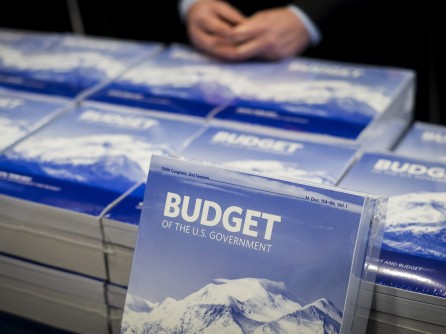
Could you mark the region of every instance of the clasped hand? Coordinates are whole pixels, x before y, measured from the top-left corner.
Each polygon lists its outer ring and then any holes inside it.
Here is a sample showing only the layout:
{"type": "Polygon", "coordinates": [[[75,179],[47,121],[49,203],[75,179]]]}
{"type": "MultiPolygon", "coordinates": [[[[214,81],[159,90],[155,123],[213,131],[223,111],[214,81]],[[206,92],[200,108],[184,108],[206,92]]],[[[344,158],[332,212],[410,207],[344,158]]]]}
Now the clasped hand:
{"type": "Polygon", "coordinates": [[[192,5],[187,15],[188,33],[192,44],[199,49],[215,57],[229,61],[239,61],[254,58],[269,60],[277,60],[293,56],[301,53],[310,45],[310,37],[304,26],[297,16],[286,7],[277,8],[260,11],[249,17],[245,16],[227,2],[211,0],[201,0],[192,5]]]}

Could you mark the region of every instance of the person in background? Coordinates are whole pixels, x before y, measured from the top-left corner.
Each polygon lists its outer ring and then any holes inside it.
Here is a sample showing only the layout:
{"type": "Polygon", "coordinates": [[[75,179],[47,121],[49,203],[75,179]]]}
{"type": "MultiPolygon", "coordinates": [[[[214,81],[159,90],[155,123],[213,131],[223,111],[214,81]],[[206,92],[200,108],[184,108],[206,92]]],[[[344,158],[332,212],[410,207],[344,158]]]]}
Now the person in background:
{"type": "Polygon", "coordinates": [[[186,24],[190,42],[197,48],[218,58],[233,61],[239,61],[254,58],[270,60],[277,60],[301,54],[311,46],[316,46],[322,38],[320,27],[331,13],[344,4],[347,0],[293,1],[272,1],[268,4],[264,1],[244,1],[250,3],[252,15],[246,15],[239,8],[244,9],[243,1],[236,2],[212,0],[182,0],[179,4],[179,12],[186,24]]]}
{"type": "MultiPolygon", "coordinates": [[[[393,0],[186,0],[163,1],[117,0],[98,1],[77,0],[80,11],[80,19],[85,34],[123,39],[158,41],[166,44],[173,43],[191,44],[202,50],[222,59],[240,61],[255,58],[274,60],[298,55],[328,60],[413,69],[417,72],[415,119],[426,122],[446,124],[446,99],[443,93],[446,89],[446,55],[443,47],[444,33],[444,22],[441,1],[393,0]]],[[[44,2],[32,2],[24,0],[16,0],[8,4],[8,10],[0,11],[0,27],[57,32],[78,32],[70,21],[68,1],[48,0],[44,2]],[[48,19],[48,12],[55,13],[48,19]]]]}
{"type": "Polygon", "coordinates": [[[441,40],[443,22],[438,2],[431,0],[425,2],[401,0],[387,1],[381,0],[205,0],[179,0],[179,12],[187,34],[189,43],[198,49],[223,60],[232,61],[242,61],[254,58],[270,60],[277,60],[300,55],[328,60],[414,69],[417,75],[415,120],[446,124],[445,100],[440,92],[444,90],[446,73],[441,40]]]}

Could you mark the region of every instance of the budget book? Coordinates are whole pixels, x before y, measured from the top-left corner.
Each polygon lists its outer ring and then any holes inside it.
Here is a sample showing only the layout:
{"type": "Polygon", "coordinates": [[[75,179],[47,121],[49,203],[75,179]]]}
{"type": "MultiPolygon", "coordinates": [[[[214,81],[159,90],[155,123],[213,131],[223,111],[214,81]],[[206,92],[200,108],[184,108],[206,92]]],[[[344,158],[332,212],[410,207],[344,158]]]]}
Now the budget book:
{"type": "Polygon", "coordinates": [[[292,182],[190,161],[157,156],[152,156],[121,328],[121,333],[143,333],[152,332],[175,333],[243,333],[278,332],[357,333],[360,326],[357,314],[370,306],[371,297],[366,301],[360,294],[361,281],[369,278],[368,259],[379,245],[386,200],[328,187],[292,182]]]}

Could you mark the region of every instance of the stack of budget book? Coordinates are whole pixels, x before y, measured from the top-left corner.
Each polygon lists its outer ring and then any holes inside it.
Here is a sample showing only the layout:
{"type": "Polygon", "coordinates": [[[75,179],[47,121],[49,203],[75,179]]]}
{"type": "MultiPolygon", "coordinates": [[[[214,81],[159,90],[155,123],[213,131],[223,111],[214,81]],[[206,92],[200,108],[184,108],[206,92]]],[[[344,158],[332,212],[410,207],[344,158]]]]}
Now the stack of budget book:
{"type": "Polygon", "coordinates": [[[234,126],[260,127],[262,131],[289,131],[289,136],[296,132],[324,140],[362,144],[364,148],[388,149],[395,144],[400,135],[408,126],[412,116],[414,84],[414,73],[408,70],[392,68],[349,64],[301,58],[279,62],[248,62],[241,64],[226,63],[213,59],[185,46],[176,44],[168,47],[162,52],[128,71],[101,89],[90,95],[88,99],[109,103],[114,103],[163,110],[167,112],[209,118],[212,122],[234,126]]]}
{"type": "Polygon", "coordinates": [[[446,245],[445,241],[446,229],[446,163],[406,157],[388,153],[367,153],[362,156],[349,171],[340,183],[342,188],[378,194],[389,198],[387,216],[381,253],[373,262],[377,272],[371,326],[379,333],[443,333],[446,327],[446,245]]]}
{"type": "Polygon", "coordinates": [[[446,126],[415,121],[399,142],[393,151],[394,153],[410,157],[439,161],[446,163],[446,126]]]}
{"type": "Polygon", "coordinates": [[[441,333],[445,327],[446,268],[444,254],[446,199],[445,133],[442,127],[419,123],[408,129],[413,113],[414,73],[409,70],[298,58],[275,63],[256,61],[241,64],[223,63],[178,43],[164,48],[159,43],[141,43],[72,35],[0,30],[0,311],[25,317],[65,330],[83,333],[140,332],[163,328],[165,332],[219,330],[224,323],[232,330],[286,332],[306,331],[332,333],[364,332],[371,307],[368,333],[421,332],[441,333]],[[386,226],[380,221],[385,199],[390,196],[386,226]],[[381,229],[385,229],[381,254],[377,253],[381,229]]]}
{"type": "Polygon", "coordinates": [[[261,74],[266,75],[277,68],[276,64],[263,62],[229,63],[221,62],[184,45],[173,44],[152,58],[142,62],[88,97],[87,99],[108,103],[134,106],[144,108],[161,110],[168,113],[179,114],[203,118],[210,117],[235,98],[235,91],[239,86],[244,85],[248,82],[254,82],[261,74]]]}
{"type": "Polygon", "coordinates": [[[79,97],[114,78],[136,63],[151,56],[162,49],[160,43],[148,43],[100,38],[69,34],[62,34],[36,33],[12,30],[0,30],[0,85],[6,87],[30,92],[71,97],[79,97]]]}
{"type": "MultiPolygon", "coordinates": [[[[349,147],[337,147],[329,144],[313,142],[306,140],[289,140],[279,137],[267,136],[251,131],[234,130],[222,127],[209,127],[201,131],[179,150],[177,156],[201,162],[227,166],[280,178],[308,181],[319,184],[335,185],[352,163],[357,155],[357,149],[349,147]]],[[[146,184],[142,184],[104,215],[103,220],[105,238],[109,246],[108,263],[111,282],[126,286],[128,281],[142,204],[146,184]]],[[[182,174],[181,171],[172,170],[171,174],[182,174]]]]}
{"type": "Polygon", "coordinates": [[[214,118],[216,122],[243,123],[268,128],[285,129],[314,135],[322,139],[327,138],[332,141],[361,143],[365,149],[387,149],[399,138],[399,134],[409,125],[413,109],[414,72],[401,69],[334,62],[300,57],[282,63],[273,71],[265,76],[261,76],[243,87],[237,94],[237,98],[227,107],[219,111],[214,118]]]}
{"type": "Polygon", "coordinates": [[[120,333],[121,323],[122,321],[123,309],[125,302],[127,287],[122,286],[108,282],[106,286],[107,298],[108,303],[109,307],[109,311],[110,327],[111,333],[120,333]]]}
{"type": "MultiPolygon", "coordinates": [[[[109,333],[109,325],[108,306],[105,297],[105,281],[62,270],[23,259],[0,254],[0,311],[12,314],[67,331],[81,333],[109,333]]],[[[0,322],[0,330],[2,327],[0,322]]]]}
{"type": "MultiPolygon", "coordinates": [[[[151,154],[171,155],[189,137],[202,128],[203,124],[162,118],[133,109],[83,106],[67,112],[17,144],[5,150],[0,156],[0,253],[26,260],[82,277],[90,282],[84,287],[96,286],[105,294],[104,282],[108,277],[100,218],[102,213],[146,178],[151,154]]],[[[45,293],[30,285],[28,292],[40,302],[46,303],[45,293]]],[[[61,328],[72,330],[70,322],[65,322],[61,328]]],[[[72,293],[71,287],[61,282],[67,293],[72,293]]],[[[83,300],[73,306],[81,309],[83,300]]],[[[42,318],[41,321],[51,323],[50,319],[42,318]]],[[[2,268],[1,273],[5,274],[7,270],[2,268]]],[[[31,271],[36,266],[28,266],[31,271]]],[[[83,284],[78,288],[83,291],[83,284]]],[[[11,292],[7,287],[5,293],[11,292]]]]}

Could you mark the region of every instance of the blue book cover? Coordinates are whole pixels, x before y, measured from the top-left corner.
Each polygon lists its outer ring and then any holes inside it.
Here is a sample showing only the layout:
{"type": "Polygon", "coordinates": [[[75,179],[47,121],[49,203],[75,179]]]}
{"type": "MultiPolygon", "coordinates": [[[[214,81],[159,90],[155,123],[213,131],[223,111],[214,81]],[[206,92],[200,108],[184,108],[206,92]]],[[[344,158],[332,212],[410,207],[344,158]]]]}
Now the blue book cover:
{"type": "Polygon", "coordinates": [[[420,122],[415,122],[395,148],[394,153],[410,157],[440,161],[446,163],[446,126],[420,122]]]}
{"type": "Polygon", "coordinates": [[[431,162],[388,154],[369,153],[364,155],[352,168],[340,183],[340,187],[377,194],[389,197],[387,218],[380,258],[375,260],[379,268],[376,281],[380,284],[411,291],[442,297],[446,297],[446,165],[442,163],[431,162]]]}
{"type": "Polygon", "coordinates": [[[151,161],[137,241],[122,323],[121,333],[143,333],[152,332],[175,333],[244,333],[277,332],[347,333],[351,330],[357,287],[352,281],[361,277],[370,229],[380,229],[371,216],[381,204],[380,198],[373,198],[348,192],[280,180],[177,159],[154,156],[151,161]]]}
{"type": "Polygon", "coordinates": [[[298,179],[321,184],[335,185],[352,162],[357,152],[354,148],[342,147],[324,143],[312,142],[307,140],[276,137],[253,132],[232,129],[214,126],[209,128],[203,133],[192,141],[186,148],[181,151],[181,156],[189,159],[217,164],[269,175],[275,177],[298,179]]]}
{"type": "Polygon", "coordinates": [[[186,46],[178,44],[173,44],[153,58],[128,71],[123,75],[92,95],[89,99],[104,102],[134,106],[147,109],[155,108],[163,111],[201,117],[208,116],[218,108],[228,103],[234,99],[240,89],[248,83],[253,82],[258,77],[275,69],[277,64],[262,62],[226,63],[214,59],[186,46]]]}
{"type": "Polygon", "coordinates": [[[0,151],[1,151],[28,135],[51,120],[69,107],[68,101],[56,100],[54,99],[34,98],[13,93],[5,90],[0,90],[0,151]]]}
{"type": "Polygon", "coordinates": [[[32,92],[73,97],[97,85],[112,79],[143,57],[148,57],[160,49],[160,45],[156,43],[147,43],[80,36],[68,34],[55,35],[51,34],[32,34],[25,36],[19,34],[14,38],[0,38],[0,84],[6,87],[32,92]]]}
{"type": "Polygon", "coordinates": [[[368,66],[319,60],[308,58],[301,58],[282,63],[274,72],[245,86],[234,102],[216,115],[217,119],[249,123],[277,128],[321,134],[325,134],[350,139],[356,139],[367,125],[381,114],[385,113],[394,100],[398,98],[405,88],[413,80],[414,74],[407,70],[368,66]]]}
{"type": "Polygon", "coordinates": [[[145,112],[139,112],[135,110],[117,110],[102,108],[80,107],[61,117],[27,139],[5,151],[0,157],[0,192],[6,195],[97,216],[105,207],[135,184],[146,178],[151,154],[170,155],[186,139],[200,129],[200,125],[150,116],[145,112]]]}

